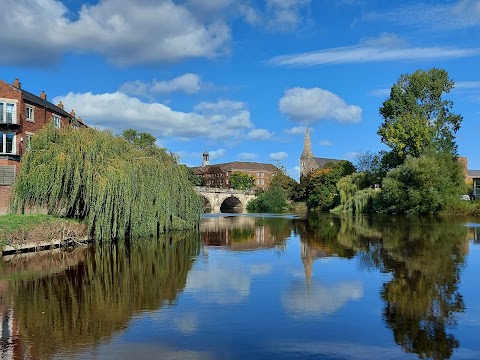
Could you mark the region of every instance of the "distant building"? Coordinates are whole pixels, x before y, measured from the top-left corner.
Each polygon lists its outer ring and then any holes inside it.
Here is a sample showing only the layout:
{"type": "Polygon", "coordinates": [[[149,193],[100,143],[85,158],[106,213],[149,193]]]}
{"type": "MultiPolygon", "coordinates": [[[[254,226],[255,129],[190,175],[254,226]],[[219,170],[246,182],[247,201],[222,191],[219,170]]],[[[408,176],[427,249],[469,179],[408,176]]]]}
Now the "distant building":
{"type": "Polygon", "coordinates": [[[304,177],[316,170],[324,167],[327,163],[332,162],[338,162],[343,160],[337,159],[325,158],[315,157],[312,150],[309,130],[307,127],[304,141],[304,145],[302,153],[300,157],[300,178],[304,177]]]}
{"type": "Polygon", "coordinates": [[[204,186],[220,188],[231,188],[230,177],[233,172],[239,172],[249,174],[255,178],[255,187],[263,189],[267,189],[269,186],[272,178],[278,169],[276,166],[267,163],[249,162],[239,162],[239,161],[216,164],[210,164],[208,152],[205,151],[202,156],[202,166],[194,167],[192,169],[195,175],[200,176],[203,180],[204,186]]]}
{"type": "Polygon", "coordinates": [[[23,154],[29,149],[32,136],[50,121],[53,121],[55,126],[59,128],[66,125],[77,127],[86,127],[81,118],[76,118],[74,110],[69,113],[65,111],[62,102],[56,105],[47,101],[47,96],[44,91],[38,96],[22,89],[21,84],[17,78],[11,85],[1,80],[0,81],[0,185],[11,185],[14,181],[20,160],[23,154]]]}

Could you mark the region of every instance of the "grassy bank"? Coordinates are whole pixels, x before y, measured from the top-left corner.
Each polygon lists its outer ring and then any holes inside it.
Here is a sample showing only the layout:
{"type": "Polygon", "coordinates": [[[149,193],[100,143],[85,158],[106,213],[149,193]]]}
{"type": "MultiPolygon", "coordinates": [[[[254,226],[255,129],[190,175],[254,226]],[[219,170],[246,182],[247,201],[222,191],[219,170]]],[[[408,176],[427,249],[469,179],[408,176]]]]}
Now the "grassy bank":
{"type": "Polygon", "coordinates": [[[0,216],[0,248],[6,245],[19,242],[28,239],[30,234],[34,237],[38,237],[38,241],[54,236],[58,236],[58,231],[64,231],[66,227],[73,228],[79,228],[75,232],[84,232],[83,226],[76,220],[61,218],[49,215],[41,214],[25,214],[23,215],[6,215],[0,216]]]}

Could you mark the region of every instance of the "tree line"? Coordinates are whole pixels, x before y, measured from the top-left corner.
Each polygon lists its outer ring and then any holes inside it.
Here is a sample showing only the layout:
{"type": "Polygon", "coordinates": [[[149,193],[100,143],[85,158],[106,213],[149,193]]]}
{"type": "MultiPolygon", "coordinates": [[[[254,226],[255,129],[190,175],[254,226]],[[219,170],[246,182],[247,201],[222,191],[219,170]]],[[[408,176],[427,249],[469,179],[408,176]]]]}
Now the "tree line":
{"type": "MultiPolygon", "coordinates": [[[[433,68],[429,70],[418,70],[411,74],[403,74],[391,88],[389,96],[378,110],[383,120],[377,131],[382,143],[389,149],[373,153],[369,151],[358,155],[353,164],[349,161],[331,162],[301,178],[299,183],[288,181],[272,182],[272,188],[266,192],[270,196],[282,190],[281,198],[291,202],[304,201],[309,210],[331,211],[353,213],[378,213],[420,215],[435,214],[440,212],[480,214],[480,207],[477,202],[460,201],[460,196],[469,192],[465,176],[466,170],[458,160],[457,146],[455,136],[461,126],[463,117],[453,111],[453,101],[444,98],[454,87],[454,82],[443,69],[433,68]]],[[[249,207],[253,210],[259,210],[258,201],[249,207]]]]}

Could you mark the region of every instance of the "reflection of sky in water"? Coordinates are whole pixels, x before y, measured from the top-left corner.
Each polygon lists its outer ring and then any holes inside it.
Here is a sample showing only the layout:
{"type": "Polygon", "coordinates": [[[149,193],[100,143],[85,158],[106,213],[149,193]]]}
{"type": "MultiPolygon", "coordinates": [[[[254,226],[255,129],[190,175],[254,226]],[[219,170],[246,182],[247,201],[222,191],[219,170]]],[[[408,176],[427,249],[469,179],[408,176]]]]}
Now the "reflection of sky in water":
{"type": "Polygon", "coordinates": [[[334,313],[343,307],[348,301],[360,299],[363,295],[363,290],[362,283],[358,281],[348,282],[344,282],[328,286],[326,286],[314,280],[308,289],[303,282],[294,282],[282,295],[282,303],[289,314],[298,317],[309,317],[313,315],[324,315],[334,313]]]}
{"type": "MultiPolygon", "coordinates": [[[[392,273],[382,273],[374,267],[364,272],[358,256],[348,259],[329,255],[335,252],[323,251],[328,245],[317,246],[313,243],[309,266],[302,256],[303,245],[297,233],[289,237],[282,251],[269,248],[251,251],[238,251],[217,247],[208,247],[201,252],[188,273],[185,285],[171,305],[164,304],[153,310],[140,312],[131,317],[127,326],[107,340],[96,344],[86,344],[82,354],[59,354],[56,359],[228,359],[351,359],[355,360],[378,359],[418,359],[417,355],[405,353],[396,343],[391,329],[385,324],[384,313],[386,304],[380,294],[384,284],[392,280],[392,273]],[[307,265],[311,280],[306,279],[307,265]]],[[[480,272],[480,246],[471,244],[467,262],[460,275],[459,291],[465,300],[466,313],[457,315],[458,325],[454,330],[455,336],[460,342],[460,348],[454,351],[452,359],[480,359],[478,340],[480,332],[480,287],[476,286],[480,272]]]]}

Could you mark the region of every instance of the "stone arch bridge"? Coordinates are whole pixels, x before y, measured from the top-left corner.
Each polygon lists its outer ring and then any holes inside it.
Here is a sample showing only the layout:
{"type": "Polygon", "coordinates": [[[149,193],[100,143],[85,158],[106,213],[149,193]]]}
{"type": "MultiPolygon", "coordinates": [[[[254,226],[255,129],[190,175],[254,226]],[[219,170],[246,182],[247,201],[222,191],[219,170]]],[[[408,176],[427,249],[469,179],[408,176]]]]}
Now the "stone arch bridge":
{"type": "Polygon", "coordinates": [[[195,191],[204,197],[205,201],[205,207],[210,209],[213,213],[226,212],[241,212],[245,210],[248,202],[256,198],[254,190],[245,190],[229,189],[205,187],[195,187],[195,191]]]}

